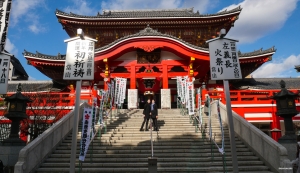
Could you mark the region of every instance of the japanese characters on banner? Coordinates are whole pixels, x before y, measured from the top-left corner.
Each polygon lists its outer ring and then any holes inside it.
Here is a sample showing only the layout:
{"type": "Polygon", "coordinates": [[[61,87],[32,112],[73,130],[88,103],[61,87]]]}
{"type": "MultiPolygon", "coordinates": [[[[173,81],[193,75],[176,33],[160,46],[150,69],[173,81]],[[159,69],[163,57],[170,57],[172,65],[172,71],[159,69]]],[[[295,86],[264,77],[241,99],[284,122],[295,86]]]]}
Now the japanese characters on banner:
{"type": "Polygon", "coordinates": [[[122,77],[120,84],[120,88],[119,91],[120,89],[119,100],[118,104],[119,106],[124,103],[123,94],[124,94],[125,82],[123,78],[122,77]]]}
{"type": "Polygon", "coordinates": [[[188,88],[187,83],[189,79],[187,75],[186,77],[185,75],[184,80],[185,92],[184,90],[185,96],[184,94],[185,98],[185,104],[187,108],[188,106],[188,96],[189,98],[188,92],[188,88]]]}
{"type": "Polygon", "coordinates": [[[6,40],[8,27],[10,15],[11,8],[12,4],[12,0],[1,0],[0,3],[0,35],[1,39],[0,40],[1,41],[0,46],[0,52],[4,51],[6,40]]]}
{"type": "Polygon", "coordinates": [[[8,80],[9,76],[10,62],[10,55],[5,54],[1,53],[0,56],[0,94],[7,94],[8,80]]]}
{"type": "Polygon", "coordinates": [[[203,122],[202,121],[202,106],[201,102],[202,104],[201,95],[201,89],[199,88],[197,89],[198,99],[198,106],[199,120],[199,127],[201,127],[203,122]]]}
{"type": "Polygon", "coordinates": [[[111,80],[111,88],[110,92],[111,90],[110,96],[111,100],[110,101],[110,108],[112,108],[114,97],[114,88],[115,88],[114,84],[114,80],[111,80]]]}
{"type": "Polygon", "coordinates": [[[93,39],[86,38],[86,36],[84,40],[80,39],[80,37],[78,37],[74,39],[74,38],[66,40],[64,41],[68,43],[65,63],[63,79],[66,80],[93,80],[94,78],[94,41],[97,41],[93,39]]]}
{"type": "Polygon", "coordinates": [[[111,84],[109,83],[107,83],[108,87],[108,89],[106,93],[105,102],[106,103],[107,103],[110,96],[111,84]]]}
{"type": "Polygon", "coordinates": [[[80,161],[84,161],[86,154],[87,153],[90,142],[90,135],[92,123],[92,109],[88,108],[84,108],[83,114],[82,129],[82,133],[81,144],[79,158],[80,161]]]}
{"type": "Polygon", "coordinates": [[[193,115],[194,113],[194,107],[195,109],[194,100],[194,89],[193,82],[187,82],[187,90],[188,100],[187,98],[188,107],[189,115],[193,115]]]}
{"type": "Polygon", "coordinates": [[[235,40],[224,38],[217,38],[219,39],[215,39],[207,41],[209,43],[210,65],[211,79],[214,80],[219,80],[236,79],[240,79],[242,78],[240,66],[236,44],[237,41],[235,40]]]}
{"type": "Polygon", "coordinates": [[[122,97],[123,102],[122,102],[123,104],[126,97],[126,91],[127,83],[127,79],[125,78],[123,78],[124,83],[123,92],[123,99],[122,97]]]}
{"type": "Polygon", "coordinates": [[[115,92],[114,99],[114,105],[120,104],[119,103],[120,87],[122,79],[117,77],[116,78],[115,92]]]}
{"type": "Polygon", "coordinates": [[[97,98],[95,98],[97,97],[93,98],[92,109],[92,134],[91,138],[93,138],[95,136],[96,132],[95,126],[96,114],[97,102],[97,98]]]}
{"type": "Polygon", "coordinates": [[[98,121],[101,126],[103,123],[103,108],[105,97],[105,91],[103,90],[99,90],[98,96],[99,95],[100,96],[100,100],[99,115],[99,121],[98,121]]]}
{"type": "Polygon", "coordinates": [[[179,96],[182,100],[182,90],[181,92],[182,84],[181,86],[182,81],[182,77],[178,77],[177,75],[177,92],[178,98],[179,96]]]}

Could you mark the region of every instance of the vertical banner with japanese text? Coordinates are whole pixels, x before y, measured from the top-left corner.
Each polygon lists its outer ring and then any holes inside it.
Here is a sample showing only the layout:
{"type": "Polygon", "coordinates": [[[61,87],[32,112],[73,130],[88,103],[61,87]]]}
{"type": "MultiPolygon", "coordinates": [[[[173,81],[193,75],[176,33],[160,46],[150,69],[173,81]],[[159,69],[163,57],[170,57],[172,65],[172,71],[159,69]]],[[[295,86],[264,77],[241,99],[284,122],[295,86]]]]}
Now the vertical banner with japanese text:
{"type": "Polygon", "coordinates": [[[114,81],[112,78],[111,83],[111,91],[110,96],[111,100],[110,101],[110,108],[112,108],[114,99],[114,90],[115,88],[114,81]]]}
{"type": "Polygon", "coordinates": [[[118,105],[120,100],[119,101],[120,96],[119,98],[120,95],[120,92],[121,78],[116,77],[115,92],[114,105],[118,105]]]}
{"type": "Polygon", "coordinates": [[[194,89],[193,82],[187,82],[187,91],[188,95],[187,93],[188,97],[187,102],[188,103],[187,107],[188,106],[189,115],[193,115],[194,113],[194,107],[195,109],[194,100],[194,89]]]}
{"type": "Polygon", "coordinates": [[[83,114],[82,127],[82,133],[81,142],[79,158],[80,161],[84,161],[86,154],[87,153],[90,142],[90,135],[92,123],[92,109],[88,108],[84,108],[83,114]]]}

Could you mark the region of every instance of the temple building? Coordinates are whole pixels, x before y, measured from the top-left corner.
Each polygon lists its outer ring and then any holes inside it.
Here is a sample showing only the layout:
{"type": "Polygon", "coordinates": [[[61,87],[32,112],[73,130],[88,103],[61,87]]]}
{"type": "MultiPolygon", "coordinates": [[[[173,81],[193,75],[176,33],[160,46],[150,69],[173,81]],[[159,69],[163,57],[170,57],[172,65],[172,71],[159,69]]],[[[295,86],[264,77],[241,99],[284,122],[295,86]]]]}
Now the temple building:
{"type": "MultiPolygon", "coordinates": [[[[207,40],[219,37],[219,32],[223,27],[228,33],[238,19],[242,9],[238,7],[231,10],[227,10],[213,14],[202,14],[195,12],[193,8],[181,9],[155,10],[106,10],[94,16],[88,16],[64,12],[57,10],[56,17],[63,28],[70,37],[76,37],[78,27],[83,30],[85,35],[96,40],[94,53],[95,71],[93,81],[83,81],[82,91],[91,90],[95,83],[99,89],[108,89],[106,82],[118,77],[127,78],[127,88],[138,90],[138,104],[141,108],[146,99],[146,95],[150,95],[157,100],[158,107],[161,108],[161,89],[170,89],[170,96],[171,108],[177,108],[176,76],[188,76],[195,79],[194,88],[205,87],[208,94],[214,97],[220,97],[224,99],[222,81],[215,81],[210,79],[210,61],[207,40]]],[[[280,129],[283,123],[280,118],[275,115],[276,108],[270,97],[276,90],[280,89],[279,79],[257,79],[249,78],[252,72],[266,62],[271,61],[276,49],[272,47],[264,50],[260,49],[252,52],[238,52],[243,80],[230,80],[230,85],[232,105],[234,111],[263,130],[267,134],[272,129],[280,129]]],[[[33,66],[46,76],[52,79],[53,83],[64,92],[74,92],[75,81],[63,80],[63,75],[66,56],[62,53],[57,55],[49,55],[32,50],[23,53],[29,65],[33,66]]],[[[300,85],[294,85],[298,81],[295,79],[286,79],[288,89],[298,90],[300,85]]],[[[271,134],[273,138],[278,139],[278,135],[271,134]]],[[[128,99],[125,98],[125,107],[128,99]]]]}
{"type": "MultiPolygon", "coordinates": [[[[143,97],[146,92],[154,94],[156,99],[160,104],[160,89],[171,89],[171,95],[172,107],[176,107],[176,83],[174,79],[177,76],[183,76],[187,75],[196,78],[195,87],[200,87],[203,82],[207,84],[215,82],[210,80],[209,56],[207,40],[217,37],[221,28],[225,28],[228,32],[238,18],[242,9],[239,7],[234,9],[213,14],[202,14],[193,11],[193,8],[185,9],[157,10],[150,10],[114,11],[106,10],[101,14],[99,13],[95,16],[84,16],[71,13],[67,13],[57,10],[56,15],[64,29],[70,37],[76,36],[76,29],[81,28],[88,37],[97,39],[95,53],[95,77],[91,84],[98,84],[98,88],[108,89],[103,78],[111,79],[117,77],[128,78],[128,89],[138,89],[140,102],[143,102],[143,97]]],[[[63,81],[63,75],[65,59],[65,55],[61,54],[55,55],[47,55],[39,52],[33,53],[29,51],[24,51],[24,55],[30,65],[32,65],[48,77],[59,83],[69,85],[75,85],[75,81],[63,81]]],[[[246,53],[239,52],[239,55],[243,78],[249,75],[260,66],[271,59],[275,51],[274,47],[266,50],[262,50],[246,53]]]]}

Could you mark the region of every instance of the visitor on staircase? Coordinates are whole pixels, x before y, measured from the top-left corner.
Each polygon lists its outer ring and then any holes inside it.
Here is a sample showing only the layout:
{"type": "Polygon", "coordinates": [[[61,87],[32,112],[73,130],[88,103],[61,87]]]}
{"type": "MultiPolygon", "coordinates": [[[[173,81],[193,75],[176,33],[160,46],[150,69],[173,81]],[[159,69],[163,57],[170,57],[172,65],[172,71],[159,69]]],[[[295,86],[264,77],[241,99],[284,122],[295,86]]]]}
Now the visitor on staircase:
{"type": "Polygon", "coordinates": [[[157,125],[158,113],[157,104],[156,106],[155,101],[153,98],[151,106],[151,110],[150,114],[153,121],[154,131],[159,131],[157,125]]]}
{"type": "Polygon", "coordinates": [[[144,106],[143,114],[144,116],[144,120],[140,129],[140,131],[143,131],[143,128],[146,121],[146,131],[148,131],[148,124],[150,116],[151,107],[150,103],[150,99],[148,99],[146,104],[144,106]]]}

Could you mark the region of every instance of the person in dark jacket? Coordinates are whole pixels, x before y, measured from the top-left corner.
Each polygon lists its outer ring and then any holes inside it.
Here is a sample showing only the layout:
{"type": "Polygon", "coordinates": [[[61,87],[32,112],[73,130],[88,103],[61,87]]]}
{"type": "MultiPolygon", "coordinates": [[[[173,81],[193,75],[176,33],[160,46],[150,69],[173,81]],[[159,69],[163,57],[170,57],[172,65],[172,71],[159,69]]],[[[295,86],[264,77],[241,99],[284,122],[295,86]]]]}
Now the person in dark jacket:
{"type": "Polygon", "coordinates": [[[148,124],[150,116],[151,107],[150,106],[150,99],[148,99],[146,105],[145,103],[143,112],[144,118],[144,120],[140,129],[140,131],[143,131],[143,127],[146,121],[146,131],[148,131],[148,124]]]}
{"type": "Polygon", "coordinates": [[[155,105],[155,101],[153,98],[151,106],[151,113],[150,114],[153,121],[154,131],[158,131],[157,121],[158,117],[158,111],[156,103],[155,105]]]}

